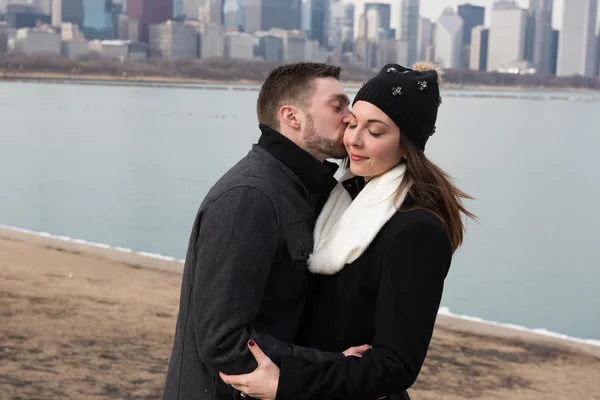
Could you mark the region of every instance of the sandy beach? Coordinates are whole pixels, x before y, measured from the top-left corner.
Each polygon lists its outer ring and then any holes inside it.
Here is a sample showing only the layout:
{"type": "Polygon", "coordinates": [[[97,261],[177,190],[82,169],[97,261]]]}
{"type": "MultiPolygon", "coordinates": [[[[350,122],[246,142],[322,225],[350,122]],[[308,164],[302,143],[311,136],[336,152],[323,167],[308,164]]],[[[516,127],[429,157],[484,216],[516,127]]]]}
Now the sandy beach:
{"type": "MultiPolygon", "coordinates": [[[[181,264],[175,261],[167,261],[12,231],[0,228],[0,399],[160,399],[171,348],[178,306],[181,264]]],[[[414,400],[439,399],[600,399],[600,348],[519,331],[440,316],[426,363],[418,380],[410,392],[414,400]]]]}

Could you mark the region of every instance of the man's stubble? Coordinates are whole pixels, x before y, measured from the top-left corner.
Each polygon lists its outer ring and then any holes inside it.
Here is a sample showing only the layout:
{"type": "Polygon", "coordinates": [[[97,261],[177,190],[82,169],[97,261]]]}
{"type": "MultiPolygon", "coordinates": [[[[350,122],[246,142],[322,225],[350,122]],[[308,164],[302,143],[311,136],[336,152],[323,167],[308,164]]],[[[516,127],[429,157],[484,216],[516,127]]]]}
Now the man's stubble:
{"type": "Polygon", "coordinates": [[[343,133],[338,139],[330,139],[319,136],[315,128],[313,119],[309,114],[307,116],[305,131],[303,139],[308,147],[313,150],[325,155],[328,158],[341,159],[346,157],[347,153],[343,141],[343,133]]]}

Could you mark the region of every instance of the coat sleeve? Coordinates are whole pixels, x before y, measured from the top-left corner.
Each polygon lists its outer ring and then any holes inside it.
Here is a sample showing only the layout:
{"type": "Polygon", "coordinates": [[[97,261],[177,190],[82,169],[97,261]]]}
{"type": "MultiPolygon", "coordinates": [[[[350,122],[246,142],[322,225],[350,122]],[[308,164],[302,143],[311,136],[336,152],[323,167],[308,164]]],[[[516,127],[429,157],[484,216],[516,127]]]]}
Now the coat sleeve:
{"type": "Polygon", "coordinates": [[[374,399],[392,394],[409,388],[415,381],[426,357],[442,295],[444,280],[449,268],[452,252],[447,233],[441,228],[433,224],[419,224],[405,231],[394,239],[384,259],[375,312],[375,331],[372,350],[365,352],[362,358],[350,357],[338,360],[314,363],[297,357],[283,357],[277,396],[277,400],[340,399],[374,399]]]}
{"type": "Polygon", "coordinates": [[[303,357],[315,361],[344,357],[342,354],[326,353],[284,343],[265,333],[256,332],[251,325],[258,314],[269,275],[276,256],[278,244],[278,225],[275,210],[269,198],[257,188],[243,186],[230,189],[213,202],[202,215],[196,244],[197,256],[191,302],[195,327],[195,337],[200,358],[207,364],[222,372],[229,374],[249,373],[257,367],[256,361],[247,348],[247,341],[252,337],[273,360],[280,360],[283,355],[303,357]]]}

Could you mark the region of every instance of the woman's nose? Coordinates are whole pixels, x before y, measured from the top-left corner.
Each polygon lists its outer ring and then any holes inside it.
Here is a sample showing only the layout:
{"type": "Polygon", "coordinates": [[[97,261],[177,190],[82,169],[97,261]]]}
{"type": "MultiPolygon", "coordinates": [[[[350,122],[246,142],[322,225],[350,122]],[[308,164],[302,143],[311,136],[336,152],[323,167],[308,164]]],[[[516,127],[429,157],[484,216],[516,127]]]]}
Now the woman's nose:
{"type": "Polygon", "coordinates": [[[350,146],[356,147],[360,147],[361,144],[360,139],[360,135],[357,128],[354,129],[346,129],[345,135],[345,139],[346,143],[350,146]]]}

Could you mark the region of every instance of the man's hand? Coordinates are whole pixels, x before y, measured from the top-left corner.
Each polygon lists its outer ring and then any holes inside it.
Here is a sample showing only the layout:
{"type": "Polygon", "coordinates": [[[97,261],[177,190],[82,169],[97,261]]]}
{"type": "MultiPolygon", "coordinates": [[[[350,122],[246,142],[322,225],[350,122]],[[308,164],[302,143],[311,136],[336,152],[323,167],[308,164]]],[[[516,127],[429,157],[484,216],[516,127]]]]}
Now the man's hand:
{"type": "Polygon", "coordinates": [[[343,354],[347,357],[352,356],[362,358],[363,353],[367,351],[368,350],[372,349],[372,345],[365,345],[367,344],[360,346],[352,347],[343,352],[343,354]]]}

